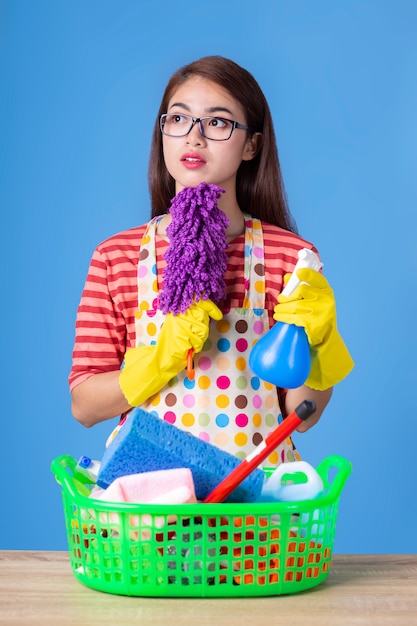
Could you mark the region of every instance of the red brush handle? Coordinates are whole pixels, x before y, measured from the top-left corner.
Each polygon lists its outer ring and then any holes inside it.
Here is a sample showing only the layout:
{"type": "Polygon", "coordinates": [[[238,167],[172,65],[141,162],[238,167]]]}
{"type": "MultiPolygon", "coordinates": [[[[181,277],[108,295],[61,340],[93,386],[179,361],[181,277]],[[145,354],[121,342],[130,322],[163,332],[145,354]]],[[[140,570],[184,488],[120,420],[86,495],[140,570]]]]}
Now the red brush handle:
{"type": "Polygon", "coordinates": [[[256,447],[252,454],[248,455],[203,501],[205,503],[218,503],[223,502],[234,489],[282,442],[304,421],[314,413],[316,406],[314,400],[305,400],[291,413],[287,417],[276,429],[269,434],[263,442],[256,447]]]}

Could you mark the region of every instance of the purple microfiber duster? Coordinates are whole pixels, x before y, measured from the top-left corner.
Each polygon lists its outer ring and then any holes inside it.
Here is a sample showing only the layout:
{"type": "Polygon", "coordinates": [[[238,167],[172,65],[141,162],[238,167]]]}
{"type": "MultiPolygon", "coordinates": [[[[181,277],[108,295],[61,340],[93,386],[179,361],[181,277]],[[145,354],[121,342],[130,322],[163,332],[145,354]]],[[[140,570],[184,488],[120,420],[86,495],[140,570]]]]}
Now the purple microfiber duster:
{"type": "Polygon", "coordinates": [[[160,308],[164,314],[171,312],[175,314],[184,313],[194,301],[210,299],[217,304],[225,297],[224,275],[227,267],[227,256],[225,250],[227,246],[226,231],[229,221],[223,212],[218,208],[217,201],[224,189],[212,184],[203,182],[195,188],[185,188],[173,198],[169,212],[173,220],[167,228],[170,244],[164,256],[167,263],[163,277],[163,286],[160,296],[160,308]]]}

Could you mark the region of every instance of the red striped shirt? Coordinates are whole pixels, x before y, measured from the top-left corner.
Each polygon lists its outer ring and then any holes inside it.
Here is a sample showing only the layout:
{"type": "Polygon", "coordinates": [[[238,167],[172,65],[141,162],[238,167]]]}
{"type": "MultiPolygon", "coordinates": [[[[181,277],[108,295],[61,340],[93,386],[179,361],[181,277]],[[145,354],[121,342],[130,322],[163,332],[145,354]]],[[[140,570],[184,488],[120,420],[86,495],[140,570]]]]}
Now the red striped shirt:
{"type": "MultiPolygon", "coordinates": [[[[93,254],[77,314],[72,366],[69,378],[70,390],[94,374],[118,370],[123,360],[125,351],[135,345],[135,312],[137,308],[137,269],[141,239],[146,229],[146,224],[115,235],[98,245],[93,254]]],[[[299,249],[306,247],[318,252],[312,244],[293,233],[263,222],[266,294],[266,307],[270,314],[271,325],[273,310],[283,286],[283,275],[293,271],[299,249]]],[[[225,309],[242,307],[244,295],[244,234],[231,242],[227,250],[228,264],[225,276],[226,298],[220,308],[225,309]]],[[[157,269],[160,282],[165,264],[163,256],[169,244],[156,234],[157,269]]]]}

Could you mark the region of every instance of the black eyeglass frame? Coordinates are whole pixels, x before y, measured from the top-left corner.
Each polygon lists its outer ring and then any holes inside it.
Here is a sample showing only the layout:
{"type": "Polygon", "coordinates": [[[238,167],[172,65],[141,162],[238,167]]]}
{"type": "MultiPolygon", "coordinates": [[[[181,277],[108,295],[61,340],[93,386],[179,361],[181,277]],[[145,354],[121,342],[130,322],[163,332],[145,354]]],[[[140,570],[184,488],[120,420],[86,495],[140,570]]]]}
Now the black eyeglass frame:
{"type": "Polygon", "coordinates": [[[255,131],[249,127],[238,122],[224,117],[216,116],[205,116],[198,118],[196,118],[186,114],[177,114],[162,114],[160,117],[160,129],[162,134],[171,137],[184,137],[189,134],[196,123],[199,123],[199,131],[203,137],[211,141],[226,141],[230,139],[235,129],[245,130],[254,133],[255,131]],[[211,137],[207,137],[204,132],[204,128],[202,121],[207,119],[216,119],[231,123],[232,125],[229,136],[222,139],[216,139],[211,137]],[[172,135],[164,131],[164,119],[169,116],[174,116],[177,115],[190,119],[190,126],[186,133],[178,135],[172,135]]]}

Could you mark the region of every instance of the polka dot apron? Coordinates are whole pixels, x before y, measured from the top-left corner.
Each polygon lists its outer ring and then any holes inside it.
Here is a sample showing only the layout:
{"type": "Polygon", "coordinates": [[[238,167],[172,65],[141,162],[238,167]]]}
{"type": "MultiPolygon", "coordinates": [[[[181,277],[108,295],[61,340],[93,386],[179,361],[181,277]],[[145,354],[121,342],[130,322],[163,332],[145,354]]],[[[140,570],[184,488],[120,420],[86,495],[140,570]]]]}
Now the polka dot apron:
{"type": "MultiPolygon", "coordinates": [[[[147,401],[142,408],[186,431],[240,458],[244,458],[273,430],[282,419],[276,387],[261,380],[252,373],[248,364],[249,354],[253,345],[269,328],[268,313],[265,307],[265,283],[263,238],[261,222],[245,214],[245,245],[244,262],[245,296],[242,308],[231,309],[220,321],[211,320],[209,336],[201,352],[194,356],[195,379],[190,381],[185,370],[171,380],[162,390],[147,401]]],[[[135,323],[136,346],[154,344],[165,316],[158,308],[159,292],[156,259],[155,233],[160,216],[150,221],[141,243],[138,270],[138,307],[135,323]]],[[[290,437],[268,457],[268,465],[275,466],[281,462],[299,460],[299,456],[290,437]]]]}

